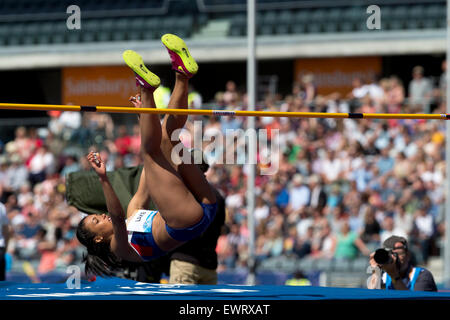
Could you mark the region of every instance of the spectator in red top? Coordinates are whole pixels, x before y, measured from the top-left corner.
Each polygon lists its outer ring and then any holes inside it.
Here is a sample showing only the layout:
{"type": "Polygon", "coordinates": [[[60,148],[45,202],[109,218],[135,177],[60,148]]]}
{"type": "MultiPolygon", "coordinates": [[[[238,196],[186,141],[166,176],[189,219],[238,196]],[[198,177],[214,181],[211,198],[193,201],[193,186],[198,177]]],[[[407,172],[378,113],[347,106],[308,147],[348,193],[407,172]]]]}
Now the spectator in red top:
{"type": "Polygon", "coordinates": [[[128,134],[126,125],[120,125],[118,128],[118,138],[115,139],[115,145],[119,154],[123,156],[129,153],[130,153],[131,143],[131,138],[128,134]]]}
{"type": "Polygon", "coordinates": [[[132,152],[134,154],[140,154],[140,147],[141,141],[140,130],[139,125],[134,125],[133,128],[133,133],[131,137],[130,138],[130,152],[132,152]]]}

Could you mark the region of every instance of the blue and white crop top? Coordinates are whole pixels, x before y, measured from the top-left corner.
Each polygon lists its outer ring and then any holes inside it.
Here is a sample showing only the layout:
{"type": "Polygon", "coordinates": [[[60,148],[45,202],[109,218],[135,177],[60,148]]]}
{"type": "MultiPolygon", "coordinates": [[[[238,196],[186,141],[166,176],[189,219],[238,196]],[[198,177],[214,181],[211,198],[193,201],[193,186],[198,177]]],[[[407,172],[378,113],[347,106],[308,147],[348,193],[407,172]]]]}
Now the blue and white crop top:
{"type": "MultiPolygon", "coordinates": [[[[146,262],[166,254],[167,253],[159,248],[154,239],[152,232],[152,223],[154,218],[158,211],[144,210],[139,210],[127,221],[128,241],[130,244],[141,257],[146,262]]],[[[175,240],[182,242],[188,241],[201,235],[208,227],[215,217],[217,209],[217,203],[209,204],[200,203],[203,210],[203,217],[198,223],[190,227],[184,228],[171,228],[166,223],[166,232],[175,240]]]]}
{"type": "Polygon", "coordinates": [[[144,210],[139,210],[127,221],[128,241],[130,244],[140,256],[144,261],[149,261],[157,258],[167,253],[160,249],[156,243],[153,236],[152,231],[152,226],[153,220],[158,211],[144,210]]]}

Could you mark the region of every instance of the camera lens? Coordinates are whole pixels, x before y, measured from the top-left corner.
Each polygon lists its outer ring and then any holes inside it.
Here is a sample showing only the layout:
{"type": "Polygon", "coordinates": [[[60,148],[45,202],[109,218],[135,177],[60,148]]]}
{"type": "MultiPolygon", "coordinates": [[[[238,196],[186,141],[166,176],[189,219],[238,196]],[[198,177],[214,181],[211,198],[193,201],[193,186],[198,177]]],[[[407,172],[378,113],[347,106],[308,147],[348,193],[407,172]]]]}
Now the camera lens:
{"type": "Polygon", "coordinates": [[[374,258],[375,262],[379,264],[385,264],[389,262],[390,260],[390,256],[388,251],[384,249],[378,249],[375,251],[374,258]]]}

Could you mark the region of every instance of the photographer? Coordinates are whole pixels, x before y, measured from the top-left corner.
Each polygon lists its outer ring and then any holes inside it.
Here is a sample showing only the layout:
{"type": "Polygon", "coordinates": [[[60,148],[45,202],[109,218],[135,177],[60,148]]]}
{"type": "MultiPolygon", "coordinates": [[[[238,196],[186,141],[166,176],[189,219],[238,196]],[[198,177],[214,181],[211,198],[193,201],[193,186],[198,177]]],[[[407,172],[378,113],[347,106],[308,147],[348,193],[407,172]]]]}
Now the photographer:
{"type": "Polygon", "coordinates": [[[424,268],[414,266],[411,260],[411,254],[408,248],[408,244],[405,238],[397,236],[391,236],[383,242],[383,249],[379,249],[370,255],[370,265],[372,268],[372,275],[368,282],[368,288],[373,289],[384,288],[390,290],[434,291],[438,291],[433,276],[430,271],[424,268]],[[381,274],[380,270],[385,271],[381,274]]]}

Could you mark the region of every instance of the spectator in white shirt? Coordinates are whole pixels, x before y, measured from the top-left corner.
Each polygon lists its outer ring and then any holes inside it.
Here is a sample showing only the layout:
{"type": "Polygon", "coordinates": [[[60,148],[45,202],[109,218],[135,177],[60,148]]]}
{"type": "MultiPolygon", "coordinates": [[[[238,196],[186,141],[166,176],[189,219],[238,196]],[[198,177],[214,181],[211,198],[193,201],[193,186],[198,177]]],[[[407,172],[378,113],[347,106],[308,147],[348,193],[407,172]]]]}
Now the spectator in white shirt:
{"type": "Polygon", "coordinates": [[[6,171],[5,175],[5,188],[7,191],[14,192],[18,191],[21,187],[23,185],[27,182],[28,176],[28,171],[22,159],[19,154],[12,154],[10,158],[10,165],[6,171]]]}
{"type": "Polygon", "coordinates": [[[383,221],[382,225],[382,229],[383,229],[380,234],[380,242],[382,243],[391,236],[396,235],[403,237],[407,240],[408,236],[404,231],[403,229],[399,228],[395,225],[394,220],[391,216],[386,216],[383,221]]]}
{"type": "Polygon", "coordinates": [[[350,97],[353,98],[360,99],[364,97],[368,94],[369,94],[369,88],[363,84],[362,80],[359,78],[357,77],[353,79],[352,84],[353,88],[350,94],[350,97]]]}
{"type": "Polygon", "coordinates": [[[310,191],[309,187],[304,184],[304,178],[299,174],[295,174],[293,178],[293,184],[289,192],[289,202],[287,208],[287,212],[297,211],[301,209],[309,203],[310,199],[310,191]]]}
{"type": "Polygon", "coordinates": [[[430,99],[432,91],[432,84],[430,80],[424,77],[424,68],[421,66],[417,66],[413,68],[412,74],[413,78],[409,85],[409,104],[412,109],[412,111],[417,112],[430,113],[429,107],[430,103],[430,99]]]}
{"type": "Polygon", "coordinates": [[[30,181],[33,187],[37,183],[44,181],[47,175],[53,173],[54,168],[56,163],[55,164],[55,159],[52,153],[48,151],[47,146],[41,146],[32,157],[29,164],[30,176],[30,181]]]}
{"type": "Polygon", "coordinates": [[[254,216],[256,220],[256,223],[259,224],[261,220],[268,218],[270,211],[269,207],[264,201],[261,196],[258,196],[256,200],[256,205],[254,211],[254,216]]]}

